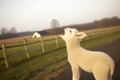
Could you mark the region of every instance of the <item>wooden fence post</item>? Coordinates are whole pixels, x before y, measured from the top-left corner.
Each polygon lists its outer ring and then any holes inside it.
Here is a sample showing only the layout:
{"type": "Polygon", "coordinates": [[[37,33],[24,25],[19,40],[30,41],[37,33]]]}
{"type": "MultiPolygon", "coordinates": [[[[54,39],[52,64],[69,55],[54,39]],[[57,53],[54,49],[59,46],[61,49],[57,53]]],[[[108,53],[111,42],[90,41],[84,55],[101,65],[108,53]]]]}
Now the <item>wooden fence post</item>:
{"type": "Polygon", "coordinates": [[[56,43],[56,47],[59,48],[58,39],[56,35],[55,34],[56,43]]]}
{"type": "Polygon", "coordinates": [[[41,46],[43,54],[45,53],[45,51],[43,41],[42,37],[40,38],[41,42],[41,46]]]}
{"type": "Polygon", "coordinates": [[[9,66],[6,54],[6,48],[4,44],[2,44],[3,53],[4,61],[7,69],[8,67],[9,69],[9,66]]]}
{"type": "Polygon", "coordinates": [[[24,48],[27,58],[30,59],[30,56],[28,52],[25,39],[23,40],[24,44],[24,48]]]}

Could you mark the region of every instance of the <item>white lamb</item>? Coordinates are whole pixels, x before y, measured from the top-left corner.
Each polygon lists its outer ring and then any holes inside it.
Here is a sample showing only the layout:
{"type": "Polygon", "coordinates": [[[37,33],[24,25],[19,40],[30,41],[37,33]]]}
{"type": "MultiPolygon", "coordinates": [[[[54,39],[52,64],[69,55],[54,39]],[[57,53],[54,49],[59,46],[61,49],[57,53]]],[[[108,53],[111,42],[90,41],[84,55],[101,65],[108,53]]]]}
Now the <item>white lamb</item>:
{"type": "Polygon", "coordinates": [[[67,49],[68,55],[68,60],[71,66],[73,75],[72,78],[74,80],[79,80],[80,76],[80,69],[84,69],[83,70],[88,72],[92,72],[96,80],[112,80],[112,76],[114,71],[114,62],[111,57],[106,54],[107,53],[96,51],[90,51],[85,49],[80,46],[80,40],[84,38],[85,36],[86,38],[86,34],[84,32],[80,32],[77,30],[73,28],[68,28],[64,29],[65,34],[64,35],[60,35],[61,38],[65,41],[67,49]]]}

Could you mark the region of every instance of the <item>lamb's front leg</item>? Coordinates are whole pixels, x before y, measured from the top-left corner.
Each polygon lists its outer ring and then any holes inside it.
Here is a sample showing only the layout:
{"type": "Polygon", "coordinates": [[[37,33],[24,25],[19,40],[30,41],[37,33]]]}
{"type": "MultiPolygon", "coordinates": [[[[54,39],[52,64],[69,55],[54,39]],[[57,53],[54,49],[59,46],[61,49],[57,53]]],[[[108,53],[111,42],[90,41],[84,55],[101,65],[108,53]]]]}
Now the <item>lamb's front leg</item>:
{"type": "Polygon", "coordinates": [[[79,66],[75,67],[76,66],[71,66],[72,70],[72,76],[73,74],[72,79],[73,80],[79,80],[80,76],[80,70],[79,66]]]}

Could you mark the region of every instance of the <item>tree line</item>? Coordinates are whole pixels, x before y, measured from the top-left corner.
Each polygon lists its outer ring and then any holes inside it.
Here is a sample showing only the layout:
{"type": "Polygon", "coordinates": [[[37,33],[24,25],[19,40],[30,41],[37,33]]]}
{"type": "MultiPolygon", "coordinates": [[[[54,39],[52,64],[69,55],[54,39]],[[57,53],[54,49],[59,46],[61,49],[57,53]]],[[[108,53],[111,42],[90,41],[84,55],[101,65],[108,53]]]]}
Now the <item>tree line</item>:
{"type": "Polygon", "coordinates": [[[2,27],[0,30],[0,39],[5,39],[13,37],[17,37],[19,35],[15,34],[17,33],[17,29],[15,27],[11,27],[8,31],[8,28],[6,27],[2,27]]]}
{"type": "MultiPolygon", "coordinates": [[[[114,26],[120,26],[120,18],[119,18],[115,16],[116,17],[108,18],[104,18],[100,20],[96,20],[90,23],[81,24],[77,24],[69,25],[58,27],[50,27],[52,28],[45,31],[48,32],[51,34],[58,34],[63,33],[63,28],[69,27],[74,28],[75,28],[82,31],[83,30],[87,30],[101,28],[109,27],[114,26]]],[[[60,24],[59,23],[58,21],[54,22],[56,21],[51,22],[56,24],[56,23],[60,24]]],[[[54,24],[54,26],[55,26],[55,25],[54,24]]]]}
{"type": "Polygon", "coordinates": [[[11,27],[9,31],[7,28],[8,27],[2,27],[0,30],[0,34],[2,35],[14,33],[17,33],[17,31],[15,27],[11,27]]]}
{"type": "MultiPolygon", "coordinates": [[[[94,21],[90,23],[80,24],[75,24],[71,25],[61,26],[60,25],[59,21],[57,19],[53,19],[50,24],[50,29],[45,30],[41,31],[37,31],[41,34],[44,35],[50,35],[59,34],[64,32],[63,29],[64,28],[68,27],[75,28],[79,30],[87,30],[101,28],[109,27],[114,26],[120,26],[120,18],[116,17],[111,17],[113,18],[106,18],[99,20],[94,21]]],[[[2,27],[0,30],[0,39],[6,39],[10,38],[24,36],[31,35],[35,32],[33,31],[29,32],[25,32],[17,33],[17,31],[15,27],[11,27],[9,30],[5,27],[2,27]]]]}

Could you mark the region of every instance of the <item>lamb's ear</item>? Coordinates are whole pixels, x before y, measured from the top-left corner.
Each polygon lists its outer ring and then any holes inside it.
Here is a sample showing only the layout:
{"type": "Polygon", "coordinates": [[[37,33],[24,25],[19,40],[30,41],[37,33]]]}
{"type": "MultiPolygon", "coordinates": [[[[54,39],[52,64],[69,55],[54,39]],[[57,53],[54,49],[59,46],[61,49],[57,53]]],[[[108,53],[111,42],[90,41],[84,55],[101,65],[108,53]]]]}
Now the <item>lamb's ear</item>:
{"type": "Polygon", "coordinates": [[[82,32],[78,32],[76,35],[76,38],[82,39],[86,37],[87,36],[86,33],[82,32]]]}

